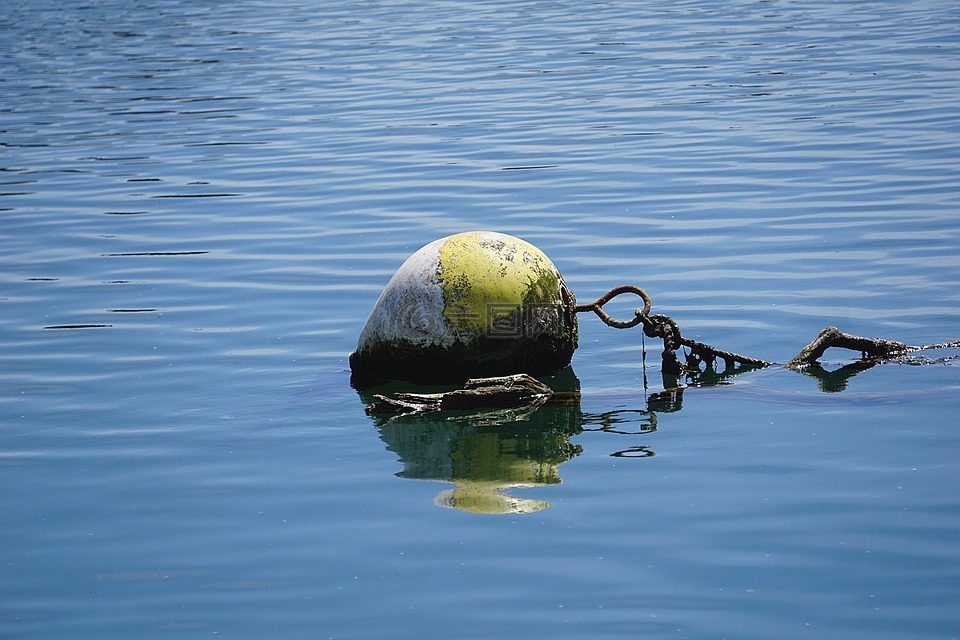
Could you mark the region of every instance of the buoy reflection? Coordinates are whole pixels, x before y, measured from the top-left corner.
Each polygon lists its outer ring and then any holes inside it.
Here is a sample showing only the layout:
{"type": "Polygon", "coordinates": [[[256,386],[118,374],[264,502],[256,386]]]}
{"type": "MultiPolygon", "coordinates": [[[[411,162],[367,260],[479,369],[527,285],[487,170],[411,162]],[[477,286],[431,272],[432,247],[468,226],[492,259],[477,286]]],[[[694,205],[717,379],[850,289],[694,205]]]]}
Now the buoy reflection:
{"type": "MultiPolygon", "coordinates": [[[[570,438],[582,432],[583,419],[579,399],[579,381],[568,367],[557,375],[544,379],[557,393],[548,404],[536,404],[514,409],[427,412],[375,418],[380,436],[387,448],[398,456],[403,468],[396,475],[404,478],[448,482],[456,486],[440,493],[434,500],[435,505],[480,514],[516,514],[533,513],[551,506],[551,502],[515,496],[515,490],[554,485],[562,482],[558,466],[582,453],[582,446],[570,442],[570,438]]],[[[382,388],[360,391],[361,400],[369,403],[374,392],[389,391],[382,388]]]]}
{"type": "Polygon", "coordinates": [[[571,437],[581,432],[582,419],[578,403],[537,407],[527,412],[498,411],[455,414],[448,412],[427,413],[395,417],[380,427],[380,437],[400,459],[403,469],[397,475],[405,478],[451,482],[457,486],[439,494],[434,501],[438,506],[485,514],[533,513],[551,506],[550,502],[518,497],[512,494],[512,490],[553,485],[562,482],[558,466],[582,453],[582,446],[570,442],[571,437]]]}
{"type": "MultiPolygon", "coordinates": [[[[518,408],[458,411],[426,411],[417,413],[374,417],[382,442],[398,456],[403,468],[396,475],[404,478],[453,483],[454,487],[438,494],[434,500],[435,505],[480,514],[519,514],[534,513],[552,506],[548,501],[515,496],[516,490],[555,485],[562,482],[559,466],[582,453],[582,446],[571,442],[571,438],[584,432],[595,431],[634,437],[657,431],[657,417],[682,411],[685,390],[729,384],[733,374],[712,372],[703,378],[688,376],[683,382],[664,376],[663,391],[644,395],[644,409],[621,408],[600,413],[584,413],[581,408],[580,383],[570,366],[554,376],[542,378],[555,392],[551,399],[518,408]]],[[[831,373],[814,366],[803,372],[817,380],[821,392],[843,391],[849,378],[873,366],[856,363],[831,373]]],[[[621,458],[649,458],[657,455],[652,447],[633,440],[629,446],[608,455],[621,458]]],[[[389,393],[398,391],[388,386],[358,391],[364,404],[372,402],[374,393],[389,393]]],[[[426,392],[444,390],[440,388],[417,388],[426,392]]]]}

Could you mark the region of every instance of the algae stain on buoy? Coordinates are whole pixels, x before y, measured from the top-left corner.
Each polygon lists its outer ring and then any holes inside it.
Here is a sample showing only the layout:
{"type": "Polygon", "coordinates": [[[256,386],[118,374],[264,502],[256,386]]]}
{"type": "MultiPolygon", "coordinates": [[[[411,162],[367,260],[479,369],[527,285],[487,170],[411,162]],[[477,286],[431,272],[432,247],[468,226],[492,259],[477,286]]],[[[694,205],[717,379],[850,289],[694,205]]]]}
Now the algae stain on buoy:
{"type": "Polygon", "coordinates": [[[424,246],[404,262],[385,287],[360,334],[356,351],[349,358],[355,379],[393,378],[422,381],[450,381],[468,378],[523,373],[540,376],[567,367],[577,346],[576,300],[551,260],[534,245],[506,234],[478,230],[445,237],[424,246]]]}

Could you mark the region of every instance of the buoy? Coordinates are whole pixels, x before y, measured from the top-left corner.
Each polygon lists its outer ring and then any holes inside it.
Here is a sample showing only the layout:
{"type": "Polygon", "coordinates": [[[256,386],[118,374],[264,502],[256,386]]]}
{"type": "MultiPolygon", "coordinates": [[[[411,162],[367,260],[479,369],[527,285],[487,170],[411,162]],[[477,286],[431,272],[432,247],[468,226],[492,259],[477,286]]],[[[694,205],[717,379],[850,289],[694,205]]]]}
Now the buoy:
{"type": "Polygon", "coordinates": [[[541,376],[567,367],[577,346],[576,301],[553,262],[536,246],[515,237],[490,231],[474,231],[443,237],[419,249],[401,265],[381,294],[363,328],[349,361],[356,381],[392,379],[437,382],[522,373],[541,376]]]}

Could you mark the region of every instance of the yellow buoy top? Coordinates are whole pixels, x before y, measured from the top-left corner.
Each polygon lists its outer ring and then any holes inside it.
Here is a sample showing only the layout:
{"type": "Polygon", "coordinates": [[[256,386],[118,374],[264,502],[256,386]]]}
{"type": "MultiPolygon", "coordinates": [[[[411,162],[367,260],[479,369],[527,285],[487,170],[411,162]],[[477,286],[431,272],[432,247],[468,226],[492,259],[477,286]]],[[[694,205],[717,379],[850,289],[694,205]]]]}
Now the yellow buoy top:
{"type": "Polygon", "coordinates": [[[357,349],[350,357],[354,375],[390,378],[438,380],[515,373],[545,374],[568,365],[577,343],[575,300],[552,261],[534,245],[512,236],[488,231],[473,231],[445,237],[426,245],[407,259],[387,284],[360,334],[357,349]]]}

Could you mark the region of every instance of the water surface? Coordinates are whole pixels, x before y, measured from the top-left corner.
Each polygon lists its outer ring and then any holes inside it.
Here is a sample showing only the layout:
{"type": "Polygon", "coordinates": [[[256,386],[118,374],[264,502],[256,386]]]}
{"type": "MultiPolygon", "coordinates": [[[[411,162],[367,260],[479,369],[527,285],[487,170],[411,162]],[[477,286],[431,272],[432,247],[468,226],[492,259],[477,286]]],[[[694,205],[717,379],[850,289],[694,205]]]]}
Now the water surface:
{"type": "MultiPolygon", "coordinates": [[[[584,316],[573,367],[552,383],[580,388],[580,400],[517,418],[441,414],[377,422],[349,383],[347,356],[381,288],[408,254],[440,236],[480,227],[517,235],[545,250],[582,301],[623,283],[641,285],[690,337],[752,356],[785,363],[825,326],[922,345],[960,338],[960,130],[960,12],[953,2],[456,2],[206,2],[61,2],[4,3],[0,29],[0,636],[14,638],[240,637],[245,638],[523,637],[818,638],[956,638],[960,580],[957,364],[873,366],[826,393],[817,380],[779,366],[664,395],[657,348],[634,331],[616,331],[584,316]]],[[[831,371],[857,355],[828,352],[831,371]]]]}

